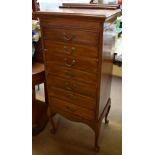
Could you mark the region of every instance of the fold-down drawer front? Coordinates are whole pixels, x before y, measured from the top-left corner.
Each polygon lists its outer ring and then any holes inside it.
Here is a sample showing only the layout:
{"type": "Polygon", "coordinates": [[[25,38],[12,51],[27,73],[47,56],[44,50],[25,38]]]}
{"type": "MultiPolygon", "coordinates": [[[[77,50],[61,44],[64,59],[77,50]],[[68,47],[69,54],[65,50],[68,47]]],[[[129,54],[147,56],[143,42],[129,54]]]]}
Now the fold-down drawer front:
{"type": "Polygon", "coordinates": [[[98,48],[96,47],[84,45],[73,44],[69,43],[64,43],[58,42],[60,43],[55,43],[49,40],[46,40],[45,38],[44,43],[44,48],[53,53],[58,53],[74,56],[82,56],[87,57],[98,58],[98,48]]]}
{"type": "Polygon", "coordinates": [[[72,79],[70,80],[80,81],[78,82],[83,82],[87,83],[96,84],[97,76],[98,75],[86,72],[83,71],[70,68],[61,66],[50,62],[47,62],[46,64],[47,68],[46,66],[46,71],[47,73],[51,73],[53,75],[60,76],[65,78],[69,80],[72,79]]]}
{"type": "Polygon", "coordinates": [[[93,46],[97,46],[98,44],[99,37],[99,33],[95,32],[87,31],[82,30],[84,31],[69,29],[64,29],[48,28],[43,28],[42,31],[44,39],[51,39],[49,40],[57,42],[61,41],[59,42],[72,43],[83,44],[93,46]]]}
{"type": "Polygon", "coordinates": [[[98,63],[98,59],[89,58],[79,57],[67,56],[62,54],[58,55],[60,54],[52,54],[52,52],[47,51],[46,50],[45,55],[46,68],[50,67],[48,66],[49,62],[51,62],[62,66],[65,67],[81,70],[91,73],[97,73],[98,63]]]}
{"type": "Polygon", "coordinates": [[[50,87],[54,87],[61,88],[65,90],[67,90],[77,93],[81,94],[94,98],[96,98],[96,91],[97,87],[96,85],[92,85],[79,82],[71,80],[68,80],[63,78],[52,76],[51,74],[47,74],[47,78],[48,92],[50,89],[50,87]]]}
{"type": "Polygon", "coordinates": [[[62,89],[53,87],[50,87],[49,90],[49,97],[55,97],[68,102],[73,104],[78,105],[82,107],[87,108],[91,110],[95,110],[96,106],[96,100],[93,98],[79,94],[75,93],[74,92],[62,89]]]}
{"type": "Polygon", "coordinates": [[[64,112],[76,115],[82,118],[89,120],[94,120],[95,118],[95,112],[91,110],[89,110],[85,108],[78,106],[74,104],[69,103],[65,101],[63,101],[59,99],[52,97],[54,98],[50,98],[49,101],[51,102],[49,102],[50,104],[49,105],[53,110],[58,112],[61,113],[61,111],[64,112]]]}

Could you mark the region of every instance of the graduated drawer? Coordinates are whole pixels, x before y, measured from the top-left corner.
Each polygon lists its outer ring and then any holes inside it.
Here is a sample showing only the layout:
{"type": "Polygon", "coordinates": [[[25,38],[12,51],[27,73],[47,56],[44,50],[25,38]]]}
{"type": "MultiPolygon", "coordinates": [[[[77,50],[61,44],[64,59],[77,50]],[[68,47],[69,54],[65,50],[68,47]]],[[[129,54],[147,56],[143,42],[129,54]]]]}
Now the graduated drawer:
{"type": "Polygon", "coordinates": [[[52,97],[50,98],[55,97],[68,102],[73,104],[78,105],[82,107],[87,108],[91,110],[95,110],[96,106],[96,100],[93,98],[79,94],[75,93],[74,92],[62,89],[53,87],[50,87],[49,90],[49,96],[52,97]]]}
{"type": "Polygon", "coordinates": [[[82,45],[68,43],[64,43],[66,44],[59,42],[61,43],[55,43],[49,40],[44,40],[44,48],[48,50],[49,52],[58,53],[74,56],[82,56],[87,57],[98,58],[98,49],[97,47],[82,45]]]}
{"type": "Polygon", "coordinates": [[[44,52],[45,57],[46,67],[47,68],[51,67],[52,64],[50,63],[54,63],[59,65],[65,67],[76,69],[84,71],[91,73],[97,73],[98,63],[98,59],[88,58],[83,57],[79,57],[67,56],[63,54],[53,54],[53,53],[49,51],[45,51],[47,52],[44,52]]]}
{"type": "Polygon", "coordinates": [[[74,104],[72,104],[68,102],[52,97],[53,98],[49,98],[49,102],[50,100],[49,104],[50,108],[54,110],[55,111],[59,112],[61,115],[61,112],[65,113],[64,112],[75,115],[88,120],[94,120],[95,118],[95,112],[91,110],[89,110],[87,109],[74,104]]]}
{"type": "Polygon", "coordinates": [[[69,29],[65,29],[49,28],[42,28],[42,34],[45,40],[46,39],[50,39],[51,41],[58,42],[70,43],[83,44],[92,46],[96,46],[98,45],[99,37],[99,33],[95,32],[87,31],[82,30],[84,31],[69,29]]]}
{"type": "Polygon", "coordinates": [[[96,84],[97,79],[97,75],[95,74],[90,73],[79,70],[74,69],[66,67],[64,67],[60,65],[55,64],[50,62],[47,62],[46,65],[46,72],[54,75],[63,77],[69,80],[73,80],[81,82],[89,83],[94,84],[96,84]]]}
{"type": "Polygon", "coordinates": [[[96,98],[96,87],[98,86],[94,85],[91,85],[79,82],[72,80],[68,80],[64,78],[56,77],[50,74],[47,74],[47,78],[48,92],[50,89],[50,87],[54,87],[61,88],[65,90],[67,90],[77,93],[81,94],[94,98],[96,98]]]}
{"type": "Polygon", "coordinates": [[[54,18],[46,19],[45,18],[40,20],[40,23],[42,27],[56,27],[71,28],[86,29],[90,29],[95,31],[99,31],[100,25],[100,23],[95,21],[89,20],[85,21],[85,19],[83,20],[80,19],[80,20],[75,19],[71,18],[73,19],[62,18],[58,17],[60,18],[52,17],[54,18]]]}

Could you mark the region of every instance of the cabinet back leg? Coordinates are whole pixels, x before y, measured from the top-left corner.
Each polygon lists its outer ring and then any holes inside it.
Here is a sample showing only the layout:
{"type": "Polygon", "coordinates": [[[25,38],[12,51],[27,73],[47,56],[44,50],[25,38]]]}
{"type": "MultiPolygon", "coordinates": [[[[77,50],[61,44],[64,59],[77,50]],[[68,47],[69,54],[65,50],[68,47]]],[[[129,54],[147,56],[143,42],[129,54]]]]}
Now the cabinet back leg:
{"type": "Polygon", "coordinates": [[[110,97],[108,101],[109,103],[108,109],[105,116],[105,124],[108,124],[109,122],[109,120],[107,119],[111,106],[111,100],[110,97]]]}
{"type": "Polygon", "coordinates": [[[52,129],[49,131],[53,134],[57,133],[56,132],[56,129],[54,121],[52,116],[51,115],[50,121],[52,125],[52,129]]]}

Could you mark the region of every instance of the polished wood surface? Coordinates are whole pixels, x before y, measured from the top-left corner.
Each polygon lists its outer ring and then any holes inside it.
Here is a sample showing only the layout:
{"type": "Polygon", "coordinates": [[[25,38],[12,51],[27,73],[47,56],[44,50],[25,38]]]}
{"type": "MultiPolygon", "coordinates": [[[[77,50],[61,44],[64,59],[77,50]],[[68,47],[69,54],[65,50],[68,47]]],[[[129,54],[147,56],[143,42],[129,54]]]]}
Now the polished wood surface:
{"type": "Polygon", "coordinates": [[[61,78],[56,76],[51,76],[50,74],[46,76],[48,77],[47,78],[48,88],[53,87],[61,88],[67,90],[69,90],[76,93],[81,93],[79,94],[85,95],[89,97],[96,98],[96,87],[98,87],[94,84],[92,85],[80,82],[75,81],[73,80],[69,80],[62,77],[61,78]]]}
{"type": "Polygon", "coordinates": [[[44,39],[48,39],[54,42],[61,42],[70,43],[70,42],[74,44],[81,44],[92,45],[96,46],[98,41],[98,35],[99,37],[98,33],[86,31],[77,30],[65,29],[49,28],[45,27],[47,28],[42,30],[42,34],[44,37],[44,39]]]}
{"type": "MultiPolygon", "coordinates": [[[[93,110],[89,110],[86,108],[84,108],[75,104],[72,104],[63,100],[61,100],[57,98],[52,97],[51,100],[52,98],[51,103],[52,101],[51,109],[53,109],[57,111],[59,114],[59,110],[61,114],[61,110],[62,111],[70,114],[79,116],[79,117],[84,119],[91,120],[91,121],[95,119],[95,112],[93,110]]],[[[50,102],[50,99],[49,100],[50,102]]]]}
{"type": "Polygon", "coordinates": [[[44,65],[43,63],[33,62],[32,67],[32,135],[36,135],[40,133],[40,132],[45,126],[48,120],[47,114],[48,98],[47,99],[46,85],[44,85],[45,95],[45,102],[40,101],[36,99],[36,93],[35,86],[42,83],[46,84],[45,79],[45,72],[44,65]]]}
{"type": "Polygon", "coordinates": [[[99,30],[100,24],[98,22],[90,20],[84,21],[86,20],[79,20],[72,18],[72,22],[70,22],[70,19],[66,18],[61,18],[61,21],[60,18],[56,17],[54,18],[49,18],[51,19],[45,18],[43,18],[42,21],[41,26],[49,28],[66,28],[70,29],[68,28],[72,27],[80,29],[83,29],[81,30],[85,29],[89,30],[89,28],[92,32],[92,30],[98,32],[99,32],[99,30]]]}
{"type": "Polygon", "coordinates": [[[45,40],[44,43],[44,48],[47,49],[53,49],[47,54],[56,54],[54,53],[61,54],[68,54],[66,55],[76,57],[78,56],[92,58],[97,58],[98,56],[98,48],[96,47],[90,47],[88,44],[88,46],[80,44],[80,45],[70,43],[66,43],[64,46],[64,43],[58,42],[56,43],[55,41],[53,44],[53,42],[49,40],[45,40]]]}
{"type": "MultiPolygon", "coordinates": [[[[41,18],[42,16],[44,21],[46,19],[50,20],[49,18],[50,16],[55,17],[59,17],[61,15],[63,18],[64,16],[67,17],[69,20],[69,18],[73,18],[75,21],[75,16],[78,19],[88,18],[87,19],[89,22],[89,18],[93,23],[93,20],[94,18],[96,23],[99,20],[103,21],[104,20],[108,20],[112,17],[118,16],[121,15],[121,11],[120,9],[114,10],[104,10],[100,9],[102,10],[88,9],[74,9],[60,8],[62,9],[46,10],[42,10],[34,13],[34,15],[39,16],[41,18]],[[47,19],[47,14],[49,16],[47,19]],[[46,14],[46,18],[45,16],[46,14]]],[[[86,20],[80,20],[84,22],[86,20]]],[[[60,26],[59,24],[58,26],[60,26]]]]}
{"type": "Polygon", "coordinates": [[[52,75],[61,77],[65,78],[69,80],[73,80],[81,82],[84,82],[89,84],[93,83],[91,84],[95,84],[97,79],[97,75],[96,74],[92,74],[81,70],[76,69],[70,68],[63,66],[61,66],[57,64],[51,63],[47,63],[48,66],[51,66],[49,67],[47,67],[46,70],[47,73],[52,75]]]}
{"type": "MultiPolygon", "coordinates": [[[[43,52],[41,43],[41,39],[40,38],[38,42],[33,42],[34,48],[35,46],[35,51],[34,55],[32,59],[32,135],[34,136],[39,134],[44,128],[48,121],[47,113],[48,101],[47,90],[46,85],[45,74],[45,70],[43,58],[43,52]],[[36,99],[36,93],[35,86],[40,84],[43,83],[44,83],[45,101],[46,102],[41,101],[36,99]]],[[[40,10],[39,5],[40,4],[36,1],[38,0],[32,0],[32,12],[40,10]]],[[[37,17],[33,15],[32,15],[32,19],[35,19],[36,21],[37,17]]]]}
{"type": "Polygon", "coordinates": [[[97,4],[93,3],[93,0],[90,1],[91,4],[85,3],[62,3],[62,6],[58,7],[61,8],[78,8],[82,9],[80,8],[85,9],[106,9],[115,10],[120,8],[121,7],[117,4],[112,4],[114,5],[110,4],[112,5],[108,4],[97,4]]]}
{"type": "Polygon", "coordinates": [[[110,110],[111,104],[110,94],[111,82],[112,64],[113,60],[112,45],[113,44],[112,39],[113,35],[108,31],[110,31],[109,27],[115,20],[117,16],[121,14],[120,10],[97,10],[75,9],[58,9],[51,11],[41,11],[35,12],[35,16],[39,17],[41,26],[42,36],[42,41],[45,65],[46,76],[48,95],[49,98],[48,115],[53,127],[54,133],[56,130],[54,123],[53,116],[58,113],[71,120],[85,123],[93,129],[95,133],[95,150],[99,152],[99,146],[98,141],[102,119],[105,118],[105,123],[108,123],[107,117],[110,110]]]}
{"type": "Polygon", "coordinates": [[[47,55],[45,56],[46,62],[44,62],[48,64],[47,68],[51,68],[49,67],[53,65],[53,64],[57,64],[59,66],[63,66],[68,68],[69,66],[69,68],[78,69],[82,71],[85,71],[89,73],[96,73],[97,71],[98,60],[96,59],[87,58],[81,57],[79,56],[75,58],[76,57],[70,56],[66,56],[63,54],[60,55],[56,54],[52,54],[47,52],[47,55]]]}
{"type": "MultiPolygon", "coordinates": [[[[39,2],[38,4],[37,0],[32,0],[32,11],[34,12],[35,11],[39,11],[40,9],[39,2]]],[[[37,19],[32,13],[32,19],[36,20],[37,19]]]]}
{"type": "Polygon", "coordinates": [[[94,98],[87,96],[77,93],[74,92],[70,90],[61,89],[61,88],[52,87],[48,89],[50,90],[49,96],[49,98],[50,96],[52,100],[52,97],[61,98],[59,99],[64,100],[70,103],[78,105],[82,107],[88,108],[89,109],[94,110],[96,105],[95,102],[95,98],[94,98]]]}

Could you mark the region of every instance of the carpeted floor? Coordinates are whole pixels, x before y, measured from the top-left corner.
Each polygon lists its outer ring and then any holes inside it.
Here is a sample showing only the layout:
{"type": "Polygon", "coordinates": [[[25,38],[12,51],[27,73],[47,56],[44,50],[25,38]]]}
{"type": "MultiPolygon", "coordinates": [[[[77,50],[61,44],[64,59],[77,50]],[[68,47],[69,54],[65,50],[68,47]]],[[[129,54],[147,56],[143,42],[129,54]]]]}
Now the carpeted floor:
{"type": "MultiPolygon", "coordinates": [[[[122,153],[122,82],[121,78],[113,77],[112,84],[111,96],[112,102],[112,106],[109,115],[109,123],[108,125],[102,124],[100,138],[99,142],[100,146],[100,152],[98,153],[94,152],[94,133],[91,128],[90,129],[87,125],[80,123],[72,122],[58,115],[55,118],[58,128],[56,134],[51,134],[50,131],[51,126],[49,122],[46,127],[38,136],[32,137],[32,154],[35,155],[92,155],[96,154],[101,155],[121,155],[122,153]]],[[[41,89],[38,93],[37,97],[41,99],[43,99],[43,92],[42,87],[41,85],[41,89]]]]}

